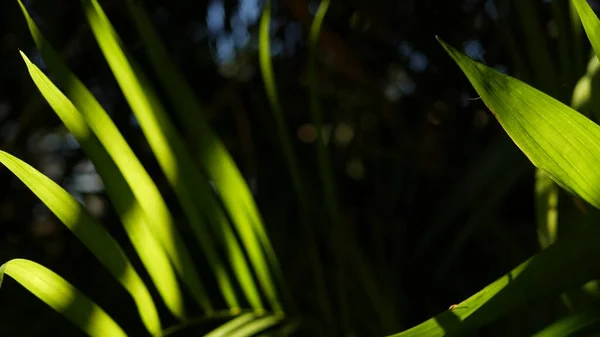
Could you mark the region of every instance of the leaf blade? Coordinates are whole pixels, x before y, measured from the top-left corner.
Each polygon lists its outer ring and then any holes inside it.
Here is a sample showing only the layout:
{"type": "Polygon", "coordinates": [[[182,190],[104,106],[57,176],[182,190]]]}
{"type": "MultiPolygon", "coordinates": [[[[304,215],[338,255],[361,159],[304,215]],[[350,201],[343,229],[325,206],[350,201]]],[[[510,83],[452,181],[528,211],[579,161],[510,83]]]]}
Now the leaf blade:
{"type": "Polygon", "coordinates": [[[596,55],[600,55],[600,21],[586,0],[572,0],[572,4],[573,4],[580,19],[586,34],[587,34],[588,38],[591,43],[596,55]]]}
{"type": "MultiPolygon", "coordinates": [[[[249,257],[250,262],[258,277],[259,283],[272,307],[280,311],[281,306],[271,271],[276,274],[277,281],[282,284],[281,268],[265,229],[264,224],[248,186],[228,151],[220,139],[212,131],[199,103],[192,90],[167,54],[165,48],[151,24],[145,11],[139,2],[127,1],[128,7],[143,41],[152,65],[178,113],[188,139],[195,148],[194,154],[199,158],[208,176],[215,184],[219,195],[249,257]]],[[[248,275],[244,272],[237,275],[250,302],[255,297],[254,292],[247,284],[248,275]]],[[[238,258],[232,258],[233,262],[243,265],[238,258]]],[[[242,272],[240,268],[235,268],[236,272],[242,272]]]]}
{"type": "Polygon", "coordinates": [[[110,235],[89,213],[86,209],[67,192],[54,182],[26,163],[4,151],[0,151],[0,162],[14,174],[58,217],[96,257],[130,294],[134,300],[140,315],[148,331],[154,335],[161,331],[161,325],[157,310],[147,288],[116,241],[110,235]]]}
{"type": "Polygon", "coordinates": [[[175,273],[164,250],[152,235],[144,217],[143,212],[127,183],[110,156],[90,130],[83,117],[77,109],[59,89],[21,52],[29,72],[34,82],[42,94],[89,157],[103,180],[108,195],[118,213],[125,230],[131,242],[168,308],[175,317],[183,319],[185,315],[182,293],[175,277],[175,273]]]}
{"type": "Polygon", "coordinates": [[[0,287],[2,283],[4,274],[9,275],[25,288],[52,308],[62,314],[69,320],[90,336],[104,336],[127,337],[126,333],[122,329],[104,310],[86,296],[57,274],[37,263],[24,259],[13,259],[0,266],[0,287]]]}
{"type": "MultiPolygon", "coordinates": [[[[205,309],[211,309],[210,305],[199,300],[204,296],[203,287],[198,276],[190,255],[183,244],[183,240],[174,225],[174,220],[165,202],[153,181],[104,109],[91,93],[83,84],[66,66],[38,29],[20,0],[19,4],[28,24],[30,32],[48,67],[56,77],[57,83],[63,87],[67,96],[72,102],[117,166],[123,177],[129,186],[144,215],[145,220],[154,236],[160,243],[178,274],[200,304],[204,305],[205,309]]],[[[179,306],[178,302],[173,302],[169,309],[176,311],[175,316],[182,316],[183,312],[177,313],[179,306]]]]}
{"type": "MultiPolygon", "coordinates": [[[[132,60],[121,46],[121,41],[100,5],[96,0],[83,0],[84,11],[96,40],[124,95],[137,119],[154,155],[180,203],[186,216],[194,229],[206,233],[205,224],[196,201],[205,202],[210,201],[205,198],[206,193],[199,192],[209,188],[208,182],[194,164],[180,136],[144,75],[140,71],[136,63],[132,60]]],[[[218,285],[227,303],[233,308],[239,308],[238,301],[227,271],[221,263],[212,243],[205,235],[198,235],[203,239],[202,246],[218,280],[218,285]]],[[[212,306],[205,290],[194,293],[197,301],[208,311],[213,311],[212,306]]]]}
{"type": "Polygon", "coordinates": [[[600,165],[600,127],[576,111],[545,94],[516,79],[503,75],[488,67],[472,60],[438,38],[441,44],[460,67],[510,137],[535,166],[543,170],[562,187],[580,196],[595,207],[600,208],[600,173],[597,169],[600,165]]]}
{"type": "Polygon", "coordinates": [[[600,320],[600,308],[597,302],[589,307],[562,318],[543,329],[534,335],[534,337],[570,336],[575,335],[582,335],[582,330],[595,326],[595,329],[590,331],[597,331],[600,320]]]}
{"type": "Polygon", "coordinates": [[[542,298],[557,295],[567,289],[578,286],[587,281],[596,277],[600,271],[595,261],[600,257],[600,248],[597,244],[597,239],[600,235],[600,228],[591,226],[582,229],[556,241],[556,243],[529,259],[467,299],[461,302],[452,310],[448,310],[406,331],[393,335],[395,337],[422,336],[458,336],[465,335],[484,325],[510,314],[510,312],[542,298]]]}

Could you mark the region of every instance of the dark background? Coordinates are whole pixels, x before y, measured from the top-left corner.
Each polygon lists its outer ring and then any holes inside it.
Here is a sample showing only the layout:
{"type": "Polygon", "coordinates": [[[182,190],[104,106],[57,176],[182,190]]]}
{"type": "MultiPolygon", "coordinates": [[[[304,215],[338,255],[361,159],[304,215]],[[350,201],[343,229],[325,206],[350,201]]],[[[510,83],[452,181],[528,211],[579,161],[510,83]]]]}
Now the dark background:
{"type": "MultiPolygon", "coordinates": [[[[320,40],[318,60],[318,87],[325,120],[341,221],[370,267],[369,277],[379,291],[379,299],[369,298],[351,262],[349,275],[351,331],[357,336],[385,335],[408,328],[467,298],[538,251],[534,211],[534,169],[499,126],[455,64],[435,39],[436,34],[468,55],[509,75],[527,79],[529,66],[523,30],[511,0],[413,0],[333,1],[326,17],[320,40]],[[527,66],[519,72],[507,46],[506,29],[510,30],[521,61],[527,66]],[[395,319],[382,324],[379,309],[395,319]]],[[[302,312],[319,326],[325,325],[318,311],[294,192],[282,154],[258,66],[257,37],[262,0],[222,1],[145,0],[145,5],[171,54],[200,99],[214,126],[251,186],[284,269],[288,285],[302,312]]],[[[1,1],[0,6],[0,148],[19,157],[55,180],[86,204],[132,253],[94,170],[35,87],[18,52],[22,51],[44,69],[16,1],[1,1]]],[[[119,287],[84,247],[8,170],[0,168],[0,262],[22,256],[51,268],[96,300],[127,329],[139,329],[119,287]]],[[[36,1],[26,3],[41,30],[81,79],[94,92],[163,190],[177,217],[183,217],[86,23],[78,0],[36,1]]],[[[274,2],[272,49],[277,84],[286,120],[314,214],[325,212],[317,168],[313,126],[310,119],[307,68],[308,53],[306,41],[317,1],[291,0],[274,2]]],[[[6,336],[78,335],[79,331],[8,277],[0,290],[0,324],[6,336]]],[[[100,1],[130,51],[147,70],[151,70],[124,3],[114,0],[100,1]]],[[[537,309],[538,322],[526,315],[495,326],[483,335],[505,335],[515,325],[526,334],[548,323],[537,309]]],[[[553,60],[557,58],[548,1],[532,1],[553,60]]],[[[324,227],[317,237],[325,269],[333,263],[329,251],[331,232],[324,227]]],[[[560,84],[568,92],[575,82],[571,79],[560,84]]],[[[582,59],[576,73],[581,77],[587,58],[582,59]]]]}

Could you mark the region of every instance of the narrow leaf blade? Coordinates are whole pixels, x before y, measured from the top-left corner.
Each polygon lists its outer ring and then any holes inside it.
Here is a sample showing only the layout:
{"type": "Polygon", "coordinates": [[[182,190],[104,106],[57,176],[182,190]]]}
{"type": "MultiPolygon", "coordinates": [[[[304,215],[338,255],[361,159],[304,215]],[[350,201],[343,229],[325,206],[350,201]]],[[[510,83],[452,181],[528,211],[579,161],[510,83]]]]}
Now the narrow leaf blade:
{"type": "Polygon", "coordinates": [[[162,330],[157,310],[149,291],[118,244],[102,226],[90,215],[88,211],[65,190],[31,166],[6,152],[0,151],[0,162],[18,177],[77,237],[96,257],[123,286],[131,295],[135,302],[143,322],[150,333],[156,334],[162,330]]]}
{"type": "Polygon", "coordinates": [[[234,331],[253,320],[257,317],[254,313],[248,313],[239,316],[227,322],[216,328],[203,337],[212,337],[229,336],[234,331]]]}
{"type": "Polygon", "coordinates": [[[534,337],[572,336],[577,335],[583,336],[582,331],[591,327],[595,329],[591,331],[597,331],[600,324],[600,307],[597,303],[587,308],[562,318],[535,334],[534,337]]]}
{"type": "MultiPolygon", "coordinates": [[[[53,72],[59,85],[64,88],[65,92],[110,156],[126,181],[143,213],[143,217],[150,229],[154,238],[159,241],[178,274],[200,304],[204,305],[205,309],[211,309],[210,304],[205,302],[206,296],[190,255],[185,247],[181,236],[175,227],[173,218],[167,206],[158,189],[109,116],[92,94],[83,84],[65,65],[57,53],[48,43],[37,27],[21,2],[18,2],[27,21],[32,36],[49,69],[53,72]]],[[[175,302],[168,306],[175,312],[175,316],[183,316],[179,304],[175,302]]],[[[170,291],[180,291],[174,286],[170,291]]],[[[65,121],[65,116],[61,116],[61,120],[65,121]]]]}
{"type": "Polygon", "coordinates": [[[25,259],[14,259],[0,266],[0,286],[5,273],[11,277],[33,294],[69,320],[90,336],[102,337],[106,336],[123,337],[127,336],[120,326],[101,308],[60,276],[41,265],[25,259]]]}
{"type": "MultiPolygon", "coordinates": [[[[83,1],[85,13],[97,42],[123,93],[136,117],[161,168],[174,191],[183,209],[193,228],[197,231],[202,232],[198,237],[203,238],[201,243],[217,279],[222,294],[229,305],[234,308],[239,306],[234,289],[224,265],[220,260],[212,242],[206,238],[205,224],[198,205],[204,201],[208,201],[202,191],[207,191],[209,187],[208,181],[195,166],[183,140],[161,104],[151,86],[136,64],[121,46],[121,41],[98,2],[94,0],[83,1]]],[[[208,311],[213,310],[209,299],[205,294],[195,293],[195,298],[208,311]]]]}
{"type": "Polygon", "coordinates": [[[600,227],[586,227],[565,237],[520,265],[466,300],[457,304],[452,310],[448,310],[408,330],[392,336],[398,337],[421,336],[458,336],[467,335],[483,325],[493,322],[528,304],[549,296],[555,296],[568,289],[578,286],[587,281],[596,277],[600,271],[596,262],[600,255],[600,248],[597,244],[597,239],[600,235],[600,227]]]}
{"type": "MultiPolygon", "coordinates": [[[[239,170],[221,140],[213,133],[197,99],[181,73],[172,62],[152,25],[140,2],[127,1],[130,12],[143,42],[152,65],[177,111],[187,136],[209,177],[214,183],[227,212],[236,228],[263,290],[271,306],[279,311],[281,306],[269,266],[270,265],[279,282],[283,284],[280,266],[249,188],[239,170]]],[[[247,273],[240,269],[234,268],[245,293],[251,303],[256,302],[255,291],[249,286],[247,273]]],[[[234,258],[234,262],[243,265],[238,258],[234,258]]]]}
{"type": "Polygon", "coordinates": [[[586,0],[572,0],[572,4],[573,4],[577,12],[588,38],[591,43],[596,55],[600,55],[600,21],[586,0]]]}
{"type": "Polygon", "coordinates": [[[143,213],[131,190],[112,159],[89,128],[83,117],[77,109],[64,95],[25,55],[21,53],[34,83],[68,129],[89,156],[102,179],[107,193],[118,213],[130,240],[167,306],[174,316],[182,319],[185,315],[182,294],[176,280],[175,273],[164,250],[152,234],[144,218],[143,213]]]}
{"type": "Polygon", "coordinates": [[[259,333],[271,328],[277,324],[282,320],[282,316],[272,315],[262,317],[258,318],[234,331],[227,336],[234,337],[249,337],[254,336],[259,333]]]}
{"type": "Polygon", "coordinates": [[[461,68],[483,100],[515,143],[534,165],[544,171],[562,187],[580,196],[595,207],[600,208],[600,135],[600,127],[581,114],[547,95],[518,80],[499,73],[493,69],[472,60],[444,42],[439,40],[449,54],[461,68]]]}

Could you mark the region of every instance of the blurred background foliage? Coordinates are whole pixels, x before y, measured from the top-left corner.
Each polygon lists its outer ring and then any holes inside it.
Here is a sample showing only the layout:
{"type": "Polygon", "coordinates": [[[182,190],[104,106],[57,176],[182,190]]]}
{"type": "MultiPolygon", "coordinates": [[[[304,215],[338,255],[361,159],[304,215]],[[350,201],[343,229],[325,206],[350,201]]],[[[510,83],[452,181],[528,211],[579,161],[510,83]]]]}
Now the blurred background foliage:
{"type": "MultiPolygon", "coordinates": [[[[231,152],[254,194],[283,267],[286,281],[300,312],[314,328],[337,321],[334,331],[345,331],[354,336],[385,335],[407,329],[461,301],[540,250],[546,243],[536,230],[535,170],[496,122],[458,68],[434,39],[436,33],[476,60],[523,80],[570,105],[576,82],[586,74],[590,52],[582,30],[567,1],[499,0],[423,0],[333,1],[325,19],[317,56],[318,86],[341,226],[334,232],[328,222],[314,147],[317,134],[309,113],[308,32],[319,1],[299,0],[274,1],[271,29],[271,51],[280,98],[309,203],[309,212],[301,212],[282,152],[258,64],[258,24],[263,4],[261,0],[143,1],[171,55],[202,102],[214,128],[231,152]],[[343,237],[346,304],[335,303],[328,319],[316,292],[303,218],[315,229],[316,244],[329,290],[336,289],[333,280],[340,268],[331,251],[332,239],[343,237]]],[[[34,46],[16,1],[1,1],[0,6],[0,148],[19,157],[64,186],[102,221],[129,252],[133,251],[103,193],[103,185],[93,166],[33,85],[18,51],[22,50],[44,70],[44,64],[34,46]]],[[[121,301],[123,292],[72,234],[4,167],[0,171],[0,261],[18,257],[32,259],[57,272],[93,298],[131,332],[141,327],[128,327],[127,314],[134,305],[121,301]]],[[[86,24],[78,0],[30,1],[25,2],[41,30],[70,66],[98,98],[163,191],[177,219],[184,217],[86,24]]],[[[9,279],[0,292],[0,323],[6,336],[79,335],[80,331],[9,279]]],[[[548,303],[540,303],[481,332],[485,336],[527,335],[552,322],[565,308],[558,298],[548,303]]],[[[146,71],[151,68],[122,0],[100,1],[128,48],[146,71]]],[[[569,197],[559,204],[568,218],[582,215],[576,199],[569,197]]],[[[596,71],[587,74],[593,93],[596,71]]],[[[584,100],[580,109],[596,114],[584,100]]]]}

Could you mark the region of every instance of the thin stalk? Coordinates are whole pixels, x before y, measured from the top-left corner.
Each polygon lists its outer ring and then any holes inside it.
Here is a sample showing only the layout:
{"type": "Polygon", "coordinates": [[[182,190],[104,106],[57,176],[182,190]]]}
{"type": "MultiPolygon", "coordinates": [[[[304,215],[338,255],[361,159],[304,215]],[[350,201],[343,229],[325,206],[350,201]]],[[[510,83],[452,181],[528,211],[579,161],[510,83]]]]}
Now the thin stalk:
{"type": "Polygon", "coordinates": [[[311,118],[317,132],[316,149],[317,147],[317,158],[319,174],[322,185],[322,190],[325,198],[326,210],[332,225],[332,235],[334,255],[337,263],[338,269],[336,280],[336,286],[340,303],[339,309],[343,328],[348,332],[350,327],[350,322],[348,318],[348,305],[347,294],[345,285],[346,279],[344,252],[343,245],[344,241],[342,237],[344,230],[340,225],[339,217],[337,212],[338,208],[334,190],[333,177],[331,166],[328,156],[323,133],[323,120],[319,100],[316,62],[318,42],[323,21],[331,0],[322,0],[317,10],[310,30],[309,41],[309,58],[308,65],[309,69],[310,107],[311,118]]]}
{"type": "Polygon", "coordinates": [[[568,29],[564,14],[566,11],[564,7],[567,4],[562,0],[553,0],[551,4],[552,15],[558,31],[558,52],[560,67],[560,74],[561,80],[566,86],[567,91],[570,91],[571,87],[576,82],[576,76],[573,70],[574,69],[572,59],[570,58],[569,51],[568,29]]]}
{"type": "Polygon", "coordinates": [[[545,37],[539,17],[532,0],[518,0],[514,1],[522,26],[531,66],[533,70],[536,86],[542,91],[552,96],[557,97],[559,85],[558,81],[550,55],[549,51],[545,42],[545,37]]]}
{"type": "Polygon", "coordinates": [[[323,312],[331,322],[333,321],[332,310],[324,280],[324,276],[323,267],[320,260],[316,243],[314,231],[311,224],[308,220],[309,209],[305,191],[302,187],[297,158],[294,154],[292,144],[291,138],[287,130],[282,107],[279,101],[271,57],[270,52],[270,33],[269,31],[271,19],[271,1],[268,1],[263,11],[260,22],[259,47],[259,54],[260,66],[267,95],[272,109],[273,117],[276,123],[278,136],[281,143],[281,148],[287,163],[294,189],[298,197],[298,201],[301,212],[302,224],[309,245],[308,252],[312,265],[314,280],[323,312]]]}

